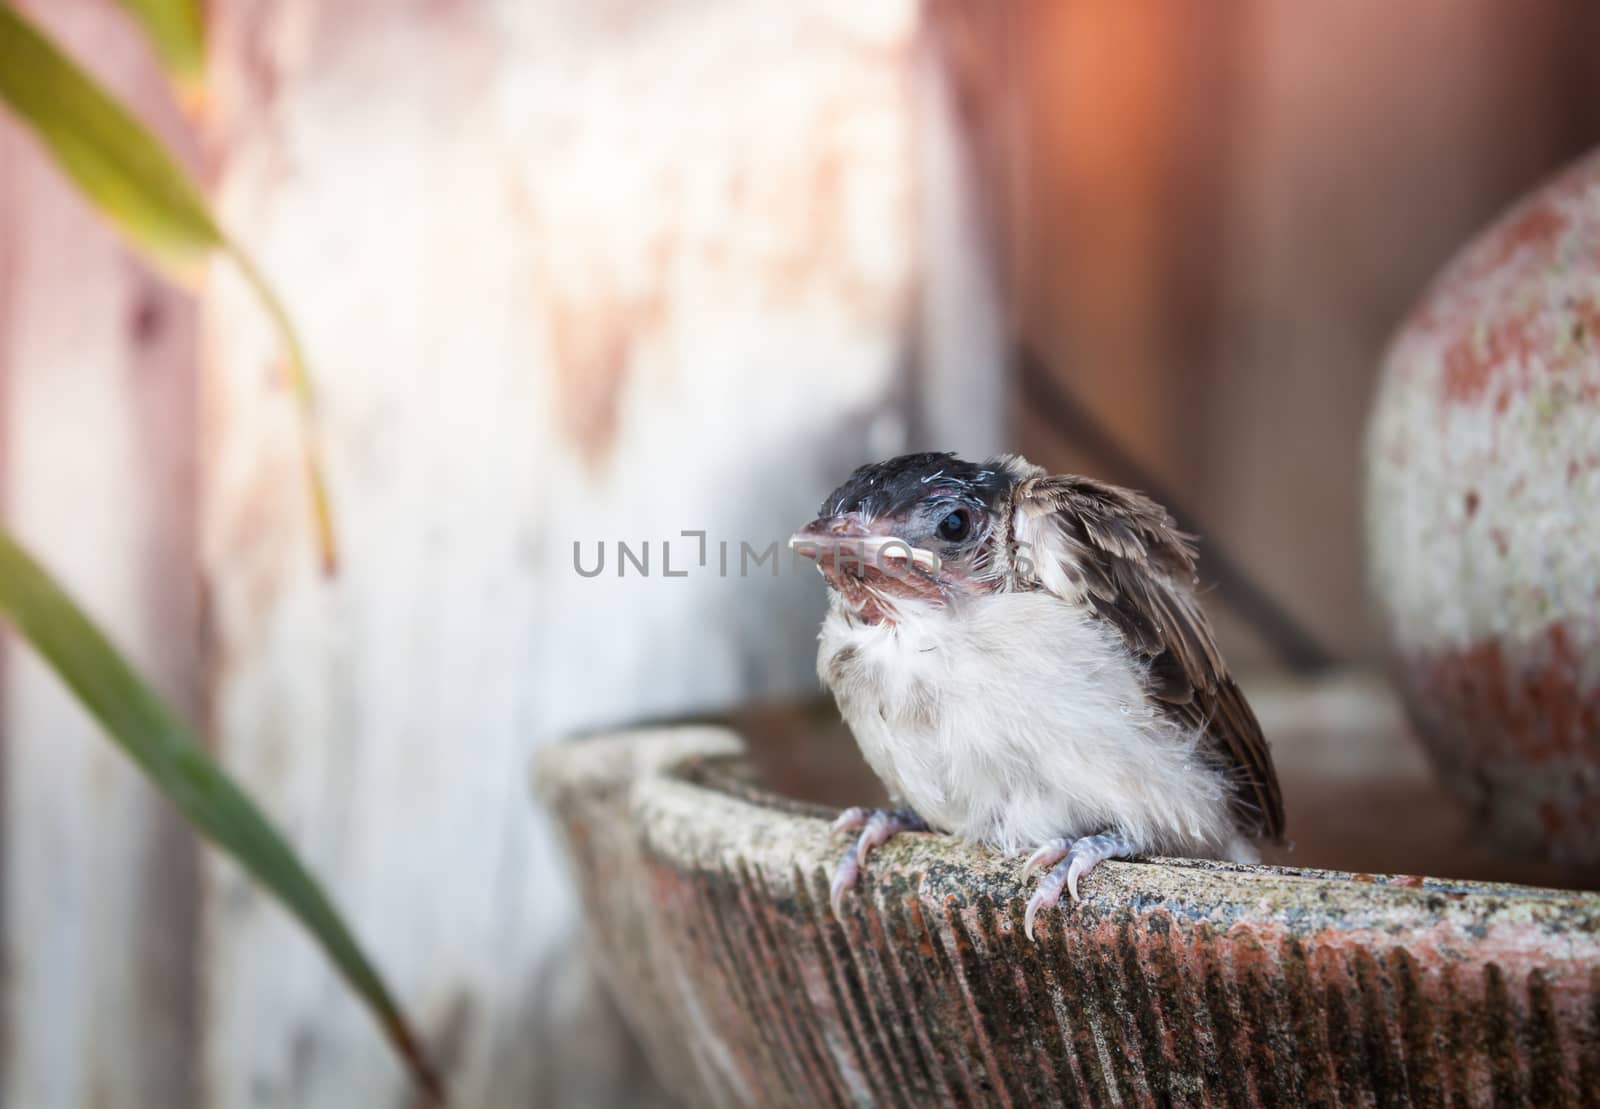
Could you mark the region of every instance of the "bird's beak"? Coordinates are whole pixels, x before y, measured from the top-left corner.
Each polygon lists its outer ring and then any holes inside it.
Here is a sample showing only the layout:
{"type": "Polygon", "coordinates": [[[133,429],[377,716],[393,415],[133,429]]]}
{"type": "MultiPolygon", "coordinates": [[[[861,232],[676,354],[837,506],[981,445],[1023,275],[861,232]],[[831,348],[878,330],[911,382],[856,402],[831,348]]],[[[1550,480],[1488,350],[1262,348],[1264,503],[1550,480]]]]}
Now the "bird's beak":
{"type": "Polygon", "coordinates": [[[894,535],[875,532],[858,512],[850,512],[815,519],[793,534],[789,541],[789,548],[820,563],[843,556],[847,560],[877,562],[881,560],[907,561],[932,573],[938,570],[939,560],[933,552],[916,547],[894,535]]]}
{"type": "Polygon", "coordinates": [[[848,541],[853,542],[872,537],[872,533],[862,516],[857,511],[837,515],[820,517],[807,524],[790,537],[789,546],[793,549],[814,557],[815,553],[823,547],[848,541]]]}

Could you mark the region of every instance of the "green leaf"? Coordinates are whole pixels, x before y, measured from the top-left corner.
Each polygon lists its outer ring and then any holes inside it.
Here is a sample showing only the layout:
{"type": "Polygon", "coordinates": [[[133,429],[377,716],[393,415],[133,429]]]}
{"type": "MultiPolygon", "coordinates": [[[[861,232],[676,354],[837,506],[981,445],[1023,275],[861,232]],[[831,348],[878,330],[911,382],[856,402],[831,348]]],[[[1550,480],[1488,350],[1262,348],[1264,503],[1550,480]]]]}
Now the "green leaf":
{"type": "Polygon", "coordinates": [[[95,83],[9,4],[0,2],[0,97],[37,136],[90,201],[129,239],[168,272],[192,285],[206,253],[223,245],[223,237],[200,194],[179,165],[134,117],[95,83]]]}
{"type": "Polygon", "coordinates": [[[197,97],[204,75],[204,34],[203,17],[199,0],[119,0],[120,4],[138,20],[160,56],[168,74],[188,100],[197,97]]]}
{"type": "Polygon", "coordinates": [[[96,719],[194,828],[205,834],[281,901],[305,926],[372,1011],[417,1082],[438,1101],[441,1087],[401,1009],[320,886],[249,798],[226,775],[174,713],[131,669],[101,632],[5,530],[0,527],[0,609],[96,719]]]}
{"type": "MultiPolygon", "coordinates": [[[[152,134],[11,6],[0,0],[0,97],[36,135],[82,192],[134,246],[175,279],[192,287],[208,252],[222,248],[233,258],[258,295],[278,329],[287,355],[289,374],[301,420],[305,465],[323,569],[331,575],[337,567],[337,544],[317,447],[311,376],[299,339],[278,298],[242,250],[223,235],[198,189],[152,134]]],[[[192,0],[123,0],[140,11],[194,6],[192,0]]]]}

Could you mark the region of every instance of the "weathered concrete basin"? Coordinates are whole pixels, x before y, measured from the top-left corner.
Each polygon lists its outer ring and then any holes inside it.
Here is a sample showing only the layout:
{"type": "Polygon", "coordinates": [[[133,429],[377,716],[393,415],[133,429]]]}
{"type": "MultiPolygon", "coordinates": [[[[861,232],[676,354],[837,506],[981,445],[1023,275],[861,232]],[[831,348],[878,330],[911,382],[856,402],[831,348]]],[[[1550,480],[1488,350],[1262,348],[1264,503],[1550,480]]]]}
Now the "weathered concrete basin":
{"type": "Polygon", "coordinates": [[[1498,884],[1179,861],[1104,864],[1086,884],[1087,903],[1041,917],[1037,944],[1023,936],[1021,864],[930,835],[902,837],[875,856],[842,924],[828,913],[827,874],[838,849],[827,837],[827,810],[759,791],[733,732],[701,727],[642,731],[576,742],[548,752],[539,769],[540,790],[562,822],[603,972],[664,1082],[687,1105],[1177,1104],[1600,1105],[1600,895],[1498,884]]]}

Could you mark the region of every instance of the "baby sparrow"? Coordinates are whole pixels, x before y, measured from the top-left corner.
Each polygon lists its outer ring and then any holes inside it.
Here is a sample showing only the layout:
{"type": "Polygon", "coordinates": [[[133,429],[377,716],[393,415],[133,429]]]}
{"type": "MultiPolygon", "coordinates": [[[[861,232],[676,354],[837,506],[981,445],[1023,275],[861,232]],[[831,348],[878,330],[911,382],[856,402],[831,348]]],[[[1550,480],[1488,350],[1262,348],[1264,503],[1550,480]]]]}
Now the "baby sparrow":
{"type": "Polygon", "coordinates": [[[1047,869],[1025,911],[1029,937],[1039,910],[1056,905],[1064,887],[1077,901],[1079,880],[1103,860],[1158,853],[1255,861],[1254,840],[1281,840],[1284,822],[1279,785],[1261,728],[1227,669],[1195,594],[1195,549],[1164,509],[1136,492],[1075,475],[1052,475],[1014,455],[975,465],[946,453],[923,453],[861,467],[823,503],[820,516],[794,535],[791,546],[815,559],[830,589],[830,605],[820,633],[818,668],[866,758],[893,798],[891,810],[848,809],[834,827],[859,833],[836,867],[831,893],[835,913],[871,851],[901,830],[936,830],[1010,853],[1035,847],[1023,873],[1047,869]]]}

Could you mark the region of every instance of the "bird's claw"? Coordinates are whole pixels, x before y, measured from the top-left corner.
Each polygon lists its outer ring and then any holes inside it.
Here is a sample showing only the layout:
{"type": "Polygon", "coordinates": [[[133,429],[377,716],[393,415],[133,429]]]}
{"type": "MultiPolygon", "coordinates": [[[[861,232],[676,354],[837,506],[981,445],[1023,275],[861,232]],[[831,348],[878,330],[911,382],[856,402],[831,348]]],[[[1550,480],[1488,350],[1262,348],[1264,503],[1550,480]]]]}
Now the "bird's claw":
{"type": "Polygon", "coordinates": [[[835,918],[842,918],[843,902],[844,896],[849,889],[853,888],[859,878],[860,866],[858,855],[858,845],[852,844],[836,865],[831,879],[829,897],[831,909],[835,918]]]}
{"type": "Polygon", "coordinates": [[[856,839],[846,850],[835,867],[830,883],[829,900],[835,918],[842,917],[843,897],[858,881],[861,867],[872,851],[901,831],[925,831],[928,825],[911,810],[872,810],[856,807],[844,811],[832,825],[831,834],[836,835],[842,832],[860,830],[856,839]]]}
{"type": "Polygon", "coordinates": [[[854,807],[843,810],[830,827],[830,837],[837,838],[841,832],[858,830],[865,825],[872,815],[872,811],[863,807],[854,807]]]}
{"type": "Polygon", "coordinates": [[[1052,871],[1041,880],[1025,909],[1025,933],[1031,941],[1035,939],[1033,930],[1034,920],[1037,914],[1041,909],[1055,906],[1058,902],[1063,882],[1052,871]]]}
{"type": "Polygon", "coordinates": [[[1052,839],[1040,846],[1025,862],[1022,871],[1022,878],[1027,879],[1038,869],[1043,868],[1047,870],[1053,867],[1070,852],[1071,841],[1067,839],[1052,839]]]}
{"type": "Polygon", "coordinates": [[[1104,859],[1128,857],[1138,852],[1136,846],[1119,833],[1105,833],[1072,840],[1058,839],[1049,841],[1040,847],[1024,864],[1022,877],[1027,878],[1034,870],[1044,867],[1050,868],[1040,881],[1026,907],[1024,919],[1025,932],[1030,940],[1034,940],[1033,925],[1039,910],[1058,905],[1062,889],[1066,889],[1074,903],[1081,902],[1078,886],[1079,881],[1104,859]]]}

